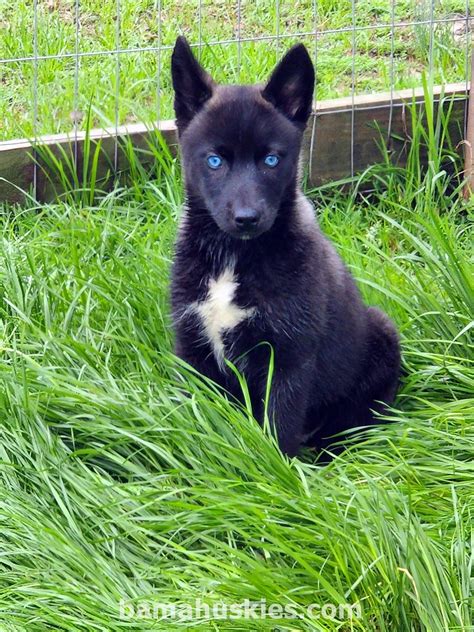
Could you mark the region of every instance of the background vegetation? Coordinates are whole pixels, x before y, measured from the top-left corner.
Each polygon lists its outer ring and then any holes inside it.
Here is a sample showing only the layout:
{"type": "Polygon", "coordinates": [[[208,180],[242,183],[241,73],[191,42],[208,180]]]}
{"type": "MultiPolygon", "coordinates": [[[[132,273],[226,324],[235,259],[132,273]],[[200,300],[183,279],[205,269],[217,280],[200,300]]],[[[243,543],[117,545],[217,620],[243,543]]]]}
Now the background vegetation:
{"type": "MultiPolygon", "coordinates": [[[[386,309],[401,330],[405,374],[399,395],[384,424],[361,433],[344,453],[325,466],[310,450],[289,462],[253,420],[251,412],[224,398],[173,356],[168,303],[169,268],[182,194],[179,165],[157,140],[149,146],[156,166],[146,173],[131,151],[129,179],[103,192],[92,161],[78,180],[62,173],[67,192],[55,204],[0,207],[0,630],[12,631],[171,630],[328,631],[432,632],[473,630],[474,400],[472,203],[460,200],[459,157],[447,140],[447,118],[434,118],[429,82],[425,81],[427,117],[421,122],[415,111],[407,168],[384,163],[343,188],[340,183],[307,192],[315,202],[317,218],[355,275],[366,301],[386,309]],[[294,606],[297,619],[159,621],[120,617],[120,602],[133,609],[141,602],[192,605],[197,598],[208,604],[238,604],[247,599],[294,606]],[[307,612],[308,604],[360,604],[360,617],[329,620],[307,612]],[[427,155],[428,168],[421,167],[420,154],[427,155]]],[[[203,43],[235,38],[235,2],[203,2],[203,22],[197,22],[196,3],[162,2],[162,44],[171,45],[182,24],[195,43],[201,27],[203,43]]],[[[49,58],[38,63],[38,132],[68,131],[74,100],[74,60],[49,58]]],[[[157,54],[152,52],[121,56],[119,121],[152,120],[157,112],[157,54]]],[[[4,139],[32,133],[34,63],[17,61],[0,64],[0,133],[4,139]]],[[[282,1],[277,15],[274,3],[242,1],[242,37],[312,31],[311,3],[282,1]]],[[[78,110],[87,111],[92,99],[93,125],[115,120],[115,56],[90,57],[80,59],[78,110]]],[[[348,94],[352,82],[351,32],[325,34],[318,41],[318,98],[348,94]]],[[[390,86],[390,28],[357,31],[354,64],[358,92],[390,86]]],[[[426,25],[398,28],[393,42],[395,86],[421,85],[420,72],[429,64],[430,38],[426,25]]],[[[74,2],[38,0],[38,50],[42,56],[74,51],[74,2]]],[[[32,3],[0,0],[0,59],[32,55],[32,3]]],[[[80,51],[115,48],[115,1],[81,1],[80,51]]],[[[153,2],[121,0],[121,47],[156,46],[157,16],[153,2]]],[[[433,82],[465,79],[465,50],[452,23],[433,31],[433,82]]],[[[277,43],[241,43],[241,80],[263,79],[291,37],[277,43]]],[[[202,57],[220,80],[239,77],[237,46],[203,47],[202,57]]],[[[318,1],[318,29],[337,29],[351,24],[351,2],[318,1]]],[[[388,1],[357,3],[356,23],[377,25],[391,21],[388,1]]],[[[161,55],[161,113],[170,116],[169,49],[161,55]]],[[[396,0],[396,21],[426,17],[427,4],[396,0]]],[[[464,2],[447,0],[435,4],[436,16],[465,13],[464,2]]],[[[49,154],[49,169],[59,168],[49,154]]]]}
{"type": "Polygon", "coordinates": [[[284,50],[297,41],[305,42],[315,59],[318,79],[315,97],[321,99],[349,95],[353,84],[357,94],[386,90],[420,86],[422,72],[432,66],[435,83],[465,81],[467,68],[467,51],[472,23],[465,20],[469,4],[466,0],[433,0],[433,10],[431,0],[396,0],[393,4],[388,0],[367,0],[355,3],[354,20],[351,0],[240,0],[181,0],[80,0],[77,53],[83,55],[79,60],[77,86],[75,81],[76,23],[76,0],[37,0],[37,52],[41,59],[35,64],[31,59],[34,54],[34,14],[32,0],[0,0],[0,140],[50,133],[72,131],[75,120],[84,125],[83,115],[93,103],[95,125],[115,125],[116,118],[120,123],[172,118],[169,64],[172,46],[178,33],[186,34],[192,43],[201,45],[202,60],[219,81],[263,82],[284,50]],[[118,49],[130,51],[119,56],[105,53],[118,49]],[[431,18],[442,21],[432,29],[429,23],[431,18]],[[392,41],[390,25],[392,21],[397,24],[392,41]],[[317,29],[321,33],[316,40],[311,34],[317,29]],[[252,41],[265,36],[280,38],[252,41]],[[365,28],[351,32],[352,25],[365,28]],[[210,46],[218,41],[229,43],[210,46]],[[121,18],[116,20],[118,6],[121,18]]]}

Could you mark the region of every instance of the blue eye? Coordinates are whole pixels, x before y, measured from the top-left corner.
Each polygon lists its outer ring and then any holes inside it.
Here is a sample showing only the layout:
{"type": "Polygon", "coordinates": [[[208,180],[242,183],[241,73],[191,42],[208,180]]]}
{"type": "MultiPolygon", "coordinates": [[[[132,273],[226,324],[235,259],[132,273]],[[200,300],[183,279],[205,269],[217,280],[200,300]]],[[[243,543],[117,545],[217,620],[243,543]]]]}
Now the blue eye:
{"type": "Polygon", "coordinates": [[[215,155],[209,155],[207,159],[208,166],[212,169],[218,169],[222,164],[222,160],[219,156],[215,155]]]}
{"type": "Polygon", "coordinates": [[[270,154],[265,157],[264,162],[268,167],[272,168],[276,167],[280,160],[278,156],[273,154],[270,154]]]}

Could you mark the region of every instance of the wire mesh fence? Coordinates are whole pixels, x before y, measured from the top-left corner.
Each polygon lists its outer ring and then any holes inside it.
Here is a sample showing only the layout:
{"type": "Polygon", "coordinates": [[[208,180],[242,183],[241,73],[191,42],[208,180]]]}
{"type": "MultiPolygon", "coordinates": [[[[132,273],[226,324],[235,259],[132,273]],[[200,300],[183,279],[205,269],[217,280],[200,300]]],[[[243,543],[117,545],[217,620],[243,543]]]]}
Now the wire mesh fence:
{"type": "MultiPolygon", "coordinates": [[[[123,124],[139,121],[149,123],[173,117],[170,60],[172,48],[177,34],[185,34],[202,62],[218,81],[263,82],[285,49],[295,42],[304,42],[312,54],[316,70],[315,102],[340,97],[349,97],[353,128],[355,121],[355,99],[358,95],[381,91],[389,93],[389,133],[393,95],[398,89],[419,87],[424,72],[436,83],[464,82],[467,95],[471,39],[474,21],[469,0],[183,0],[36,0],[28,2],[0,0],[0,141],[68,131],[76,136],[85,126],[117,128],[123,124]]],[[[354,169],[354,142],[351,146],[351,173],[354,169]]],[[[117,166],[117,143],[113,162],[117,166]]]]}

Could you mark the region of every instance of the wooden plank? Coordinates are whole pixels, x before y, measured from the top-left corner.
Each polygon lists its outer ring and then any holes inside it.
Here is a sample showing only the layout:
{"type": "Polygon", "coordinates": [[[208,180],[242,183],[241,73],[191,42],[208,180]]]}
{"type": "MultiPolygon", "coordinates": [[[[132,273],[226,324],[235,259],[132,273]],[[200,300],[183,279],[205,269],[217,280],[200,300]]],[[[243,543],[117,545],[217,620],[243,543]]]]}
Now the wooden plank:
{"type": "MultiPolygon", "coordinates": [[[[48,148],[63,165],[68,175],[71,171],[66,163],[73,164],[77,154],[77,177],[80,182],[85,164],[84,151],[89,141],[89,155],[93,156],[96,145],[100,143],[99,157],[97,167],[97,178],[102,181],[102,186],[107,187],[113,179],[112,175],[114,164],[116,137],[119,139],[117,155],[117,172],[126,171],[129,165],[126,153],[122,149],[122,143],[127,142],[136,150],[143,151],[139,155],[142,164],[151,163],[153,159],[149,152],[143,152],[149,148],[149,144],[158,131],[162,134],[165,141],[172,149],[177,147],[176,127],[173,121],[163,121],[154,127],[138,124],[121,126],[108,129],[91,129],[88,135],[84,132],[50,135],[39,137],[36,146],[40,147],[35,153],[33,144],[28,139],[0,142],[0,201],[23,203],[29,192],[33,191],[34,179],[34,167],[35,159],[38,164],[36,172],[36,199],[41,202],[52,201],[65,190],[57,173],[48,169],[42,154],[44,148],[48,148]],[[64,154],[69,158],[64,160],[64,154]]],[[[92,158],[88,160],[90,166],[92,158]]]]}
{"type": "MultiPolygon", "coordinates": [[[[306,144],[311,149],[306,153],[309,164],[309,181],[312,186],[319,186],[332,181],[337,181],[363,172],[370,166],[381,162],[383,158],[380,146],[381,142],[388,140],[389,127],[391,132],[389,147],[394,161],[400,165],[405,164],[411,135],[411,117],[409,106],[415,103],[423,112],[423,89],[401,91],[393,95],[393,102],[390,94],[369,95],[363,98],[354,98],[354,110],[351,98],[323,102],[316,109],[316,114],[306,133],[306,144]]],[[[446,109],[452,105],[449,127],[451,140],[455,147],[462,139],[467,97],[465,84],[454,84],[446,87],[444,91],[439,87],[434,88],[435,112],[442,98],[442,107],[446,109]]]]}
{"type": "MultiPolygon", "coordinates": [[[[355,95],[354,98],[348,97],[320,101],[315,104],[315,113],[320,114],[331,113],[335,111],[352,110],[353,105],[355,109],[370,109],[374,107],[390,106],[393,100],[393,105],[399,105],[402,103],[411,103],[414,98],[417,103],[423,104],[424,98],[424,92],[423,88],[419,87],[389,92],[377,93],[361,95],[355,95]]],[[[465,98],[469,91],[469,85],[463,82],[444,85],[446,86],[433,86],[433,96],[437,99],[443,94],[446,96],[458,95],[465,98]]]]}
{"type": "MultiPolygon", "coordinates": [[[[303,155],[305,162],[309,164],[309,180],[312,187],[345,178],[381,161],[379,143],[390,127],[392,134],[407,141],[395,141],[391,148],[398,163],[403,165],[410,134],[410,118],[406,107],[415,102],[423,109],[423,89],[411,89],[390,93],[383,93],[322,101],[316,103],[304,140],[303,155]]],[[[177,142],[176,129],[173,121],[162,121],[153,128],[142,124],[127,125],[109,129],[92,129],[89,134],[93,152],[96,143],[100,142],[101,146],[98,168],[98,176],[106,184],[113,171],[116,134],[121,141],[125,140],[138,150],[147,149],[152,134],[159,130],[168,145],[175,148],[177,142]]],[[[24,202],[25,193],[32,190],[34,175],[33,145],[28,139],[0,142],[0,201],[24,202]]],[[[464,83],[434,88],[433,93],[437,103],[444,94],[444,105],[453,100],[452,118],[450,123],[453,145],[461,141],[468,92],[464,83]]],[[[78,176],[80,181],[86,142],[86,132],[78,132],[76,137],[74,133],[43,136],[36,141],[39,147],[48,147],[59,160],[64,152],[71,158],[77,153],[78,176]]],[[[36,198],[42,202],[51,201],[63,191],[56,173],[51,173],[41,159],[41,149],[36,153],[40,166],[37,170],[36,185],[36,198]]],[[[118,171],[127,170],[127,156],[119,147],[118,157],[118,171]]],[[[140,159],[144,164],[154,160],[150,153],[140,152],[140,159]]]]}
{"type": "MultiPolygon", "coordinates": [[[[463,192],[464,196],[464,199],[469,200],[474,194],[474,95],[471,95],[469,99],[467,110],[467,118],[466,135],[464,145],[464,167],[465,183],[463,192]]],[[[472,42],[473,44],[471,52],[471,77],[474,78],[474,36],[473,34],[472,42]]]]}

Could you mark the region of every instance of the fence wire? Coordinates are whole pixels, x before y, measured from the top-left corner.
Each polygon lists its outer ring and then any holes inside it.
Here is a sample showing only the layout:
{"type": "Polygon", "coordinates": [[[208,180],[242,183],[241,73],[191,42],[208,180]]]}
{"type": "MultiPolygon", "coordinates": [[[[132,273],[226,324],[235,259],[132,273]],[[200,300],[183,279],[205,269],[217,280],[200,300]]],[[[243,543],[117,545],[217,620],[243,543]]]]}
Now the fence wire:
{"type": "MultiPolygon", "coordinates": [[[[473,22],[469,0],[452,0],[448,13],[443,0],[412,0],[411,7],[396,0],[386,0],[385,5],[371,0],[350,0],[346,3],[323,0],[219,0],[183,0],[179,3],[161,0],[103,0],[100,14],[94,13],[92,0],[33,0],[24,21],[31,25],[30,40],[26,32],[23,47],[0,46],[0,87],[3,77],[17,76],[20,84],[31,81],[29,103],[20,106],[26,136],[37,139],[43,133],[72,132],[74,139],[74,161],[78,161],[78,134],[86,122],[100,125],[109,120],[115,130],[113,162],[117,170],[119,157],[118,133],[121,124],[145,118],[156,120],[172,117],[169,59],[175,36],[183,32],[211,71],[217,70],[221,80],[261,81],[288,45],[301,40],[307,45],[314,62],[316,75],[315,104],[328,96],[350,97],[351,126],[350,169],[354,176],[354,153],[356,145],[356,96],[371,91],[390,92],[387,139],[391,137],[394,96],[397,88],[419,86],[422,70],[446,83],[464,81],[467,95],[469,87],[470,52],[473,22]],[[65,69],[71,61],[72,91],[70,103],[54,101],[70,78],[65,69]],[[66,47],[50,29],[63,23],[73,34],[66,47]],[[380,62],[367,71],[362,62],[370,59],[370,42],[374,43],[373,56],[380,62]],[[449,76],[450,57],[462,50],[463,62],[451,62],[457,76],[449,76]],[[114,63],[93,67],[92,74],[88,74],[88,64],[108,59],[114,63]],[[351,9],[342,11],[339,20],[332,19],[332,15],[342,4],[351,9]],[[113,12],[113,36],[104,36],[111,26],[107,21],[113,12]],[[102,102],[107,102],[110,115],[100,116],[102,102]],[[52,80],[44,68],[49,64],[58,77],[52,80]],[[331,87],[331,71],[341,67],[331,87]],[[385,32],[386,42],[377,43],[377,35],[385,32]],[[105,83],[111,88],[100,91],[100,86],[105,83]],[[92,122],[83,112],[91,110],[92,122]],[[28,64],[32,64],[32,73],[25,70],[28,64]],[[371,71],[375,78],[372,86],[370,80],[371,71]],[[418,58],[413,52],[418,47],[418,58]]],[[[0,22],[16,24],[15,13],[23,9],[12,0],[7,0],[0,22]]],[[[5,125],[0,141],[20,136],[21,124],[9,131],[5,125]]],[[[312,158],[318,122],[315,116],[312,121],[310,158],[312,158]]],[[[4,80],[0,99],[8,99],[8,81],[4,80]]],[[[35,166],[34,185],[36,190],[37,175],[35,166]]]]}

